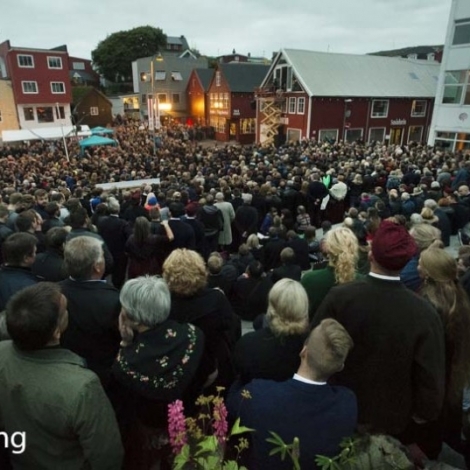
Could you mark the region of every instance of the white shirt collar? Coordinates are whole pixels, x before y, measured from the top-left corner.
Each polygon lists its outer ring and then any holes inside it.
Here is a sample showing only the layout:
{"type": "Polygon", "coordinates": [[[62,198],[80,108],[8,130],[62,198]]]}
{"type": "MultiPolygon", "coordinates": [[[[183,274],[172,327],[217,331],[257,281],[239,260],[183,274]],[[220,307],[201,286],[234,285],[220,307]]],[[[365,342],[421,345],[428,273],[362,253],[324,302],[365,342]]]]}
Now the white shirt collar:
{"type": "Polygon", "coordinates": [[[314,385],[325,385],[328,383],[326,382],[319,382],[313,381],[304,377],[300,376],[299,374],[295,373],[293,377],[293,379],[307,384],[314,385]]]}
{"type": "Polygon", "coordinates": [[[375,273],[371,272],[369,272],[369,276],[380,279],[384,280],[395,281],[400,281],[400,276],[388,276],[375,273]]]}

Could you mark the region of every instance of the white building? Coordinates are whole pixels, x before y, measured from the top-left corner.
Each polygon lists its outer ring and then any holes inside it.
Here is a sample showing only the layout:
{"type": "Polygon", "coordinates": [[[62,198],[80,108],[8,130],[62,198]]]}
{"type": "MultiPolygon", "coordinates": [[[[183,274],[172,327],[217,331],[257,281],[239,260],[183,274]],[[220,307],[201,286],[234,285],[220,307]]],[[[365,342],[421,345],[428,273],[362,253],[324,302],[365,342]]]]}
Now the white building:
{"type": "Polygon", "coordinates": [[[470,0],[452,0],[450,16],[447,30],[446,39],[432,121],[429,137],[428,145],[436,145],[452,151],[465,150],[470,151],[470,0]]]}

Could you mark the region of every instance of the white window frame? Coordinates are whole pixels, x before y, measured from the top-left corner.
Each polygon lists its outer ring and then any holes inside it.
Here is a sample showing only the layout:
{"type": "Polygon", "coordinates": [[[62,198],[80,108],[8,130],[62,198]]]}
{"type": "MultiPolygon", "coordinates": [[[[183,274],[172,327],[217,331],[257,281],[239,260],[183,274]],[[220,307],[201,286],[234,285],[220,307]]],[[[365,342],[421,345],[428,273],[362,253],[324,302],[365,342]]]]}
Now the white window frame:
{"type": "Polygon", "coordinates": [[[345,129],[345,139],[347,143],[348,141],[347,136],[348,138],[348,133],[352,131],[356,131],[360,130],[361,132],[360,139],[362,139],[364,134],[364,128],[349,128],[345,129]]]}
{"type": "Polygon", "coordinates": [[[377,130],[379,129],[383,130],[383,139],[379,142],[385,142],[386,136],[386,127],[372,127],[368,129],[370,130],[369,131],[368,142],[370,142],[372,141],[371,136],[371,134],[373,130],[377,130]]]}
{"type": "Polygon", "coordinates": [[[83,62],[73,62],[72,65],[72,69],[75,70],[85,70],[85,63],[83,62]]]}
{"type": "Polygon", "coordinates": [[[98,116],[99,114],[99,107],[93,106],[95,107],[90,107],[90,116],[98,116]]]}
{"type": "Polygon", "coordinates": [[[421,142],[423,138],[424,126],[421,125],[417,126],[410,125],[409,129],[408,130],[408,136],[407,143],[410,142],[410,136],[412,127],[413,128],[419,128],[421,129],[420,138],[418,142],[421,142]]]}
{"type": "Polygon", "coordinates": [[[22,108],[22,112],[23,116],[25,122],[34,122],[37,120],[36,115],[37,117],[35,107],[31,106],[25,106],[22,108]],[[32,111],[32,119],[27,119],[26,113],[25,110],[27,109],[31,109],[32,111]]]}
{"type": "Polygon", "coordinates": [[[411,117],[425,117],[427,112],[427,100],[413,100],[412,105],[411,113],[411,117]],[[424,103],[424,111],[421,113],[416,113],[415,111],[415,107],[418,102],[424,103]]]}
{"type": "Polygon", "coordinates": [[[324,139],[322,139],[322,132],[333,132],[333,130],[336,134],[335,141],[336,143],[338,140],[339,133],[339,129],[320,129],[318,135],[318,140],[320,143],[323,142],[324,139]]]}
{"type": "Polygon", "coordinates": [[[470,38],[469,41],[464,43],[454,44],[456,31],[457,28],[462,26],[466,26],[470,27],[470,19],[464,19],[456,21],[454,25],[452,38],[451,47],[457,47],[468,46],[470,43],[470,38]]]}
{"type": "Polygon", "coordinates": [[[305,113],[305,97],[298,97],[297,100],[297,114],[304,115],[305,113]],[[302,102],[302,107],[301,105],[302,102]],[[299,109],[302,108],[301,110],[299,109]]]}
{"type": "Polygon", "coordinates": [[[17,57],[17,61],[18,67],[23,68],[33,68],[35,67],[34,56],[29,54],[18,54],[17,57]],[[32,65],[21,65],[20,60],[21,57],[29,57],[31,60],[32,65]]]}
{"type": "Polygon", "coordinates": [[[171,73],[171,77],[172,81],[183,81],[183,78],[181,72],[177,71],[172,71],[171,73]]]}
{"type": "MultiPolygon", "coordinates": [[[[456,107],[465,106],[470,106],[470,102],[465,104],[467,94],[470,90],[470,70],[466,70],[446,70],[444,73],[445,75],[443,92],[441,104],[445,106],[452,106],[456,107]],[[444,101],[446,94],[446,88],[450,88],[461,89],[459,101],[454,103],[445,103],[444,101]],[[447,74],[456,74],[454,73],[464,74],[464,79],[456,83],[446,83],[447,78],[447,74]]],[[[458,78],[461,80],[461,77],[458,78]]]]}
{"type": "Polygon", "coordinates": [[[58,56],[48,56],[47,58],[48,68],[51,69],[57,69],[55,70],[63,69],[62,58],[58,56]],[[51,60],[56,61],[60,62],[60,66],[51,66],[51,60]]]}
{"type": "Polygon", "coordinates": [[[383,119],[388,117],[389,110],[390,104],[390,100],[386,99],[374,99],[376,100],[372,100],[371,112],[371,116],[370,117],[374,119],[383,119]],[[387,104],[386,111],[385,115],[374,115],[374,104],[377,102],[386,102],[387,104]]]}
{"type": "Polygon", "coordinates": [[[296,113],[297,103],[297,98],[295,97],[289,97],[288,100],[288,113],[290,114],[294,114],[296,113]]]}
{"type": "MultiPolygon", "coordinates": [[[[166,72],[163,70],[157,70],[155,73],[155,81],[158,82],[164,82],[166,79],[166,72]]],[[[152,81],[152,75],[149,73],[147,76],[149,77],[150,81],[152,81]]]]}
{"type": "Polygon", "coordinates": [[[50,82],[51,92],[53,94],[65,94],[66,92],[65,83],[63,82],[50,82]],[[54,85],[61,85],[63,91],[54,91],[54,85]]]}
{"type": "Polygon", "coordinates": [[[291,142],[291,140],[289,140],[289,133],[293,131],[296,133],[298,133],[299,137],[298,142],[301,142],[302,138],[302,129],[296,128],[289,128],[289,126],[286,130],[286,142],[291,142]]]}
{"type": "Polygon", "coordinates": [[[216,87],[220,87],[221,85],[221,72],[218,70],[215,75],[215,85],[216,87]]]}
{"type": "Polygon", "coordinates": [[[23,81],[21,82],[22,86],[22,90],[23,94],[37,94],[39,93],[38,89],[38,85],[36,81],[23,81]],[[30,83],[34,83],[34,84],[36,91],[25,91],[25,84],[32,84],[30,83]]]}

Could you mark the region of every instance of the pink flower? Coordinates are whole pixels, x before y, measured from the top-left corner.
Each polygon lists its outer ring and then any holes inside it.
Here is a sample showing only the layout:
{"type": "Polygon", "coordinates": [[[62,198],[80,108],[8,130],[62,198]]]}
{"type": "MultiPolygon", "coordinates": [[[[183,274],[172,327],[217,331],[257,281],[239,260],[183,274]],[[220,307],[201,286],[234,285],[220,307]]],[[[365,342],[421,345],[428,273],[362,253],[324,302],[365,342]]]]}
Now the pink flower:
{"type": "Polygon", "coordinates": [[[228,430],[227,415],[227,410],[223,401],[224,400],[219,401],[215,401],[214,404],[213,418],[214,418],[212,425],[214,430],[214,434],[217,438],[220,443],[225,443],[228,430]]]}
{"type": "Polygon", "coordinates": [[[168,430],[171,446],[174,454],[176,455],[180,453],[183,447],[187,442],[187,437],[185,419],[183,404],[181,400],[176,400],[176,401],[168,405],[168,430]]]}

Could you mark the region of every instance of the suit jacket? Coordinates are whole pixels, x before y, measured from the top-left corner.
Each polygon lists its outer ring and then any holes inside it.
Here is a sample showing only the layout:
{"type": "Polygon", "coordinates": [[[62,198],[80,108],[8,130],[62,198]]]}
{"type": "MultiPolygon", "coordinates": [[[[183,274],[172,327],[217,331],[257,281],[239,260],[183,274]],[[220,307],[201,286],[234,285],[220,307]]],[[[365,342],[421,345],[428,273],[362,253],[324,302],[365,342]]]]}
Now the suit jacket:
{"type": "Polygon", "coordinates": [[[40,277],[44,280],[50,282],[60,282],[68,277],[63,256],[58,250],[48,249],[44,253],[37,254],[35,261],[31,267],[33,274],[40,277]]]}
{"type": "Polygon", "coordinates": [[[97,225],[98,233],[100,234],[112,255],[115,259],[125,256],[125,245],[132,231],[128,222],[116,216],[107,216],[99,219],[97,225]]]}
{"type": "Polygon", "coordinates": [[[119,291],[104,281],[77,281],[68,279],[60,282],[62,291],[68,301],[69,324],[61,339],[62,346],[74,352],[85,359],[89,368],[95,372],[102,380],[105,385],[109,377],[110,370],[118,351],[121,338],[118,327],[118,319],[121,308],[119,300],[119,291]]]}
{"type": "Polygon", "coordinates": [[[257,430],[250,435],[251,441],[249,470],[292,470],[292,463],[287,457],[283,462],[278,454],[272,456],[268,455],[274,446],[265,440],[271,436],[270,431],[274,431],[287,443],[291,444],[296,436],[300,440],[300,459],[301,469],[317,470],[315,459],[318,454],[332,457],[338,455],[340,451],[339,445],[343,438],[351,436],[355,430],[357,419],[357,406],[354,393],[346,388],[327,385],[318,385],[308,384],[291,378],[284,382],[257,379],[246,385],[236,384],[231,388],[227,402],[228,413],[232,418],[239,417],[242,425],[257,430]],[[246,390],[252,395],[250,399],[244,400],[241,395],[242,390],[246,390]]]}
{"type": "Polygon", "coordinates": [[[371,431],[394,435],[401,434],[411,422],[413,414],[427,421],[435,420],[439,415],[443,404],[445,375],[444,331],[440,318],[432,305],[408,289],[399,281],[382,280],[369,275],[366,279],[336,286],[331,289],[313,319],[313,328],[325,318],[334,318],[344,326],[354,340],[354,346],[346,359],[344,370],[332,377],[335,383],[351,388],[357,396],[359,408],[359,422],[369,426],[371,431]]]}
{"type": "Polygon", "coordinates": [[[42,280],[32,273],[30,268],[15,266],[6,266],[4,265],[0,267],[0,312],[4,310],[9,299],[16,293],[24,288],[35,284],[42,280]]]}
{"type": "Polygon", "coordinates": [[[170,244],[171,249],[186,248],[192,250],[196,250],[196,239],[194,229],[188,224],[178,219],[170,219],[168,223],[174,235],[174,240],[170,244]]]}
{"type": "Polygon", "coordinates": [[[195,236],[195,248],[198,253],[202,254],[204,246],[204,225],[198,220],[194,218],[183,218],[182,220],[193,228],[195,236]]]}

